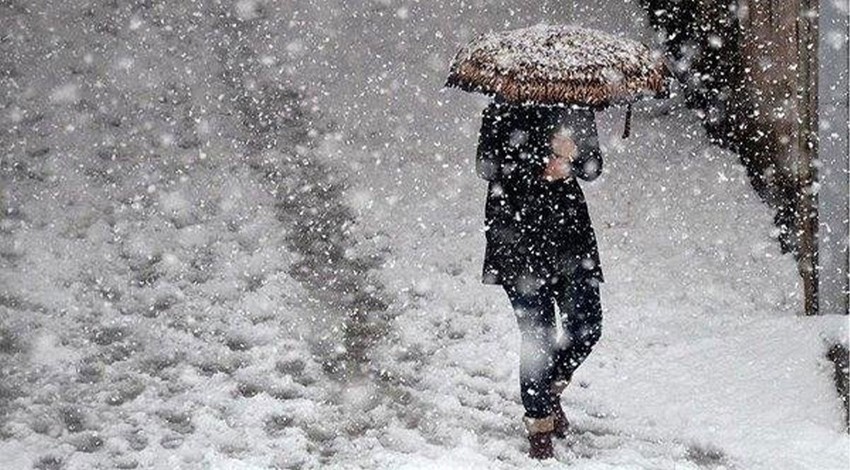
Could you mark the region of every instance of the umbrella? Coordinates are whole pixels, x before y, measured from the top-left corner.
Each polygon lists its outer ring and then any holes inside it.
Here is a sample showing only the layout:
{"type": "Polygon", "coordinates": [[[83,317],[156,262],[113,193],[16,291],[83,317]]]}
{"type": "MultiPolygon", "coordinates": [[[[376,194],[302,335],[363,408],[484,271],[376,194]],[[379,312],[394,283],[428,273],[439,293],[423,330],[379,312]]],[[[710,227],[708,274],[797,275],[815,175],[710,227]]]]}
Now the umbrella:
{"type": "MultiPolygon", "coordinates": [[[[511,102],[548,105],[573,104],[599,108],[614,104],[629,104],[643,97],[662,97],[667,95],[671,73],[659,54],[654,54],[643,44],[595,30],[573,26],[536,25],[532,27],[481,35],[459,50],[452,62],[446,85],[497,96],[511,102]]],[[[624,136],[628,135],[630,106],[624,136]]]]}

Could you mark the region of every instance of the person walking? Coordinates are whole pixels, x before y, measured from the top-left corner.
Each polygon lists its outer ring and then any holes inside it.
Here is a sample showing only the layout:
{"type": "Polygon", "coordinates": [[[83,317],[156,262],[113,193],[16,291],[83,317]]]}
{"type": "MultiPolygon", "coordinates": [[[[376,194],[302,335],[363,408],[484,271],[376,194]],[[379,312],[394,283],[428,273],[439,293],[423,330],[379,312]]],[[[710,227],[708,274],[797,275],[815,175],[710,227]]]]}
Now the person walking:
{"type": "Polygon", "coordinates": [[[531,457],[540,459],[553,457],[552,437],[564,437],[569,425],[559,397],[601,336],[602,311],[598,287],[603,280],[596,241],[585,199],[577,180],[593,181],[603,171],[593,110],[626,105],[623,139],[630,135],[632,103],[648,98],[667,98],[674,78],[665,56],[634,40],[579,26],[540,24],[516,29],[479,34],[459,49],[451,62],[445,86],[495,97],[483,113],[476,160],[476,174],[489,182],[485,211],[486,245],[482,282],[502,285],[515,312],[521,336],[520,375],[521,395],[531,457]]]}
{"type": "Polygon", "coordinates": [[[515,314],[521,336],[520,371],[520,393],[525,412],[523,419],[529,440],[529,456],[536,459],[553,458],[552,437],[564,438],[569,425],[560,402],[560,396],[601,335],[602,312],[598,284],[604,281],[595,237],[584,196],[576,178],[592,182],[602,172],[602,163],[593,111],[588,107],[515,104],[496,98],[483,112],[476,162],[476,174],[489,182],[485,210],[486,244],[482,282],[503,286],[515,314]]]}

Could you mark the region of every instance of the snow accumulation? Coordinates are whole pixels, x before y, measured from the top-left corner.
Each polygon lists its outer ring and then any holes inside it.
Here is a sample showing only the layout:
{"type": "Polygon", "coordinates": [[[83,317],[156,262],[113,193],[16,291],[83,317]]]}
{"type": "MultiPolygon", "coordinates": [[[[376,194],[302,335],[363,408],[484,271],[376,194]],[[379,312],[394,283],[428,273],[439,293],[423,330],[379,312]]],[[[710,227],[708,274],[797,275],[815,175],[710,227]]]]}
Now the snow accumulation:
{"type": "MultiPolygon", "coordinates": [[[[602,292],[605,317],[602,339],[566,394],[567,411],[577,432],[560,450],[559,459],[579,468],[844,468],[848,456],[847,439],[842,430],[840,405],[831,381],[831,365],[824,357],[827,335],[846,335],[844,317],[800,319],[799,288],[791,258],[780,254],[772,235],[770,215],[751,189],[733,154],[710,147],[693,113],[678,107],[652,117],[639,112],[638,133],[626,141],[619,140],[617,112],[599,115],[606,165],[603,178],[585,187],[598,235],[606,279],[602,292]]],[[[522,457],[521,407],[516,400],[518,335],[506,298],[499,288],[479,285],[477,277],[483,245],[480,221],[485,188],[481,182],[458,170],[466,163],[405,165],[403,180],[377,188],[362,213],[377,228],[394,228],[387,236],[395,250],[384,265],[388,290],[406,293],[410,307],[395,321],[404,323],[401,350],[415,349],[422,365],[416,371],[418,394],[434,411],[435,438],[465,434],[457,467],[488,465],[467,460],[471,448],[508,468],[528,466],[522,457]],[[400,188],[416,188],[414,194],[402,194],[400,188]],[[445,224],[447,210],[455,222],[445,224]]],[[[378,169],[369,181],[386,181],[399,167],[378,169]]],[[[447,456],[436,454],[430,468],[447,465],[447,456]]]]}
{"type": "Polygon", "coordinates": [[[502,74],[514,70],[528,70],[528,79],[555,80],[567,76],[579,81],[598,81],[601,71],[627,70],[639,74],[647,74],[653,66],[652,58],[647,47],[633,40],[617,38],[606,33],[573,26],[561,25],[553,26],[541,24],[504,33],[483,34],[460,50],[454,62],[469,60],[472,56],[490,59],[494,74],[502,74]]]}
{"type": "Polygon", "coordinates": [[[557,461],[533,462],[526,458],[518,390],[518,333],[505,294],[479,282],[485,183],[474,176],[473,160],[481,97],[437,91],[453,49],[479,30],[539,23],[549,13],[591,26],[644,34],[636,2],[609,0],[595,11],[497,1],[480,15],[449,15],[470,2],[365,2],[361,10],[339,1],[70,2],[0,2],[0,208],[0,469],[528,468],[635,469],[844,469],[850,456],[825,341],[847,336],[845,317],[800,318],[800,288],[792,258],[779,253],[769,211],[754,195],[734,155],[709,145],[696,116],[676,101],[636,108],[631,139],[619,139],[620,110],[598,114],[605,166],[602,178],[585,186],[607,281],[603,286],[603,338],[564,396],[573,431],[556,449],[557,461]]]}
{"type": "Polygon", "coordinates": [[[613,36],[605,32],[571,25],[553,25],[539,24],[530,27],[482,34],[460,49],[450,65],[446,84],[466,90],[498,95],[510,101],[519,102],[529,101],[544,104],[580,103],[595,106],[631,102],[645,97],[666,95],[671,74],[659,51],[652,51],[637,41],[613,36]]]}

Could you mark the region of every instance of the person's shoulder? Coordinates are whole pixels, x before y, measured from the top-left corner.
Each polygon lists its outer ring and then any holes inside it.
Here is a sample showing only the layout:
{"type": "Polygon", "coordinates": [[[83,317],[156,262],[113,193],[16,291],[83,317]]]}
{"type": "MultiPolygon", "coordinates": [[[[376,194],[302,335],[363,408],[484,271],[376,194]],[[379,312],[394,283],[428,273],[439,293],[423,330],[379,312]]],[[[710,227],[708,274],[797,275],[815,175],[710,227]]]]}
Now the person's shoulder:
{"type": "Polygon", "coordinates": [[[501,99],[494,99],[490,101],[485,109],[485,111],[496,113],[503,113],[511,111],[514,105],[509,102],[505,101],[501,99]]]}
{"type": "Polygon", "coordinates": [[[516,117],[516,107],[508,102],[502,101],[497,101],[493,100],[484,109],[482,113],[484,119],[499,122],[508,121],[516,117]]]}

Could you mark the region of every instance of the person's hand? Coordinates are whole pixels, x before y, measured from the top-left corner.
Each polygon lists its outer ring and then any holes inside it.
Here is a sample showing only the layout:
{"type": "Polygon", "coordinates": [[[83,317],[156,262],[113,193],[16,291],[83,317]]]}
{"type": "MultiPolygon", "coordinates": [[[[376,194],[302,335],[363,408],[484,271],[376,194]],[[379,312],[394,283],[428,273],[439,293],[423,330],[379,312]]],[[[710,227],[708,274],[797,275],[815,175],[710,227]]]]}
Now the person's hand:
{"type": "Polygon", "coordinates": [[[577,149],[575,142],[571,137],[563,133],[556,133],[552,139],[551,146],[554,154],[558,157],[565,158],[568,162],[572,162],[576,155],[577,149]]]}
{"type": "Polygon", "coordinates": [[[548,181],[553,181],[567,178],[571,176],[571,164],[577,152],[577,148],[572,138],[562,133],[557,133],[553,136],[551,144],[553,153],[548,162],[542,177],[548,181]]]}
{"type": "Polygon", "coordinates": [[[553,155],[549,160],[543,174],[543,178],[548,181],[554,181],[567,178],[571,176],[571,159],[566,158],[553,155]]]}

